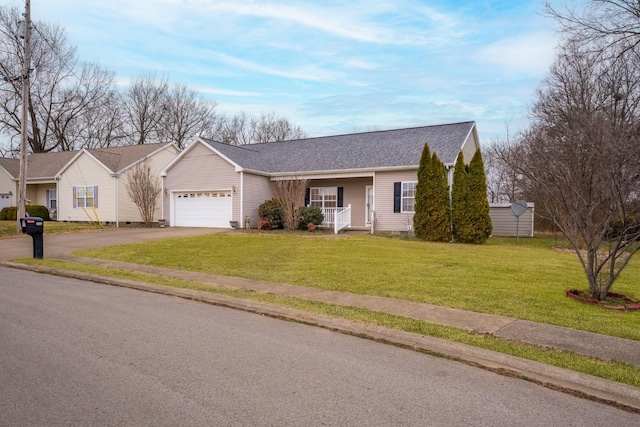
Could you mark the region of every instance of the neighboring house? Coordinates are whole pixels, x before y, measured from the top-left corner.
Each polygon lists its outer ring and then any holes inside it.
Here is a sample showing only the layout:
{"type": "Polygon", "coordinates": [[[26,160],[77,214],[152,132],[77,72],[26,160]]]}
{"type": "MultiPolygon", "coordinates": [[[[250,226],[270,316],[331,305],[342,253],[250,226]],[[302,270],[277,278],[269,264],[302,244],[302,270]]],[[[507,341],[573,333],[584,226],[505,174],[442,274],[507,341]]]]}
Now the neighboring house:
{"type": "MultiPolygon", "coordinates": [[[[47,207],[54,218],[60,221],[99,221],[105,224],[138,223],[142,221],[137,208],[128,195],[126,188],[127,178],[133,167],[145,159],[149,158],[154,176],[177,155],[178,150],[174,144],[155,143],[98,149],[32,154],[27,157],[27,192],[26,197],[32,205],[43,205],[47,207]]],[[[11,193],[10,204],[15,207],[19,175],[19,159],[0,159],[0,194],[11,193]]],[[[154,218],[159,218],[161,208],[158,202],[158,213],[154,218]]]]}
{"type": "Polygon", "coordinates": [[[16,184],[19,173],[19,159],[0,158],[0,210],[6,207],[15,206],[15,201],[17,186],[16,184]]]}
{"type": "Polygon", "coordinates": [[[170,226],[193,226],[230,228],[233,222],[243,229],[249,223],[252,228],[258,225],[257,207],[273,197],[272,182],[289,179],[309,179],[306,204],[321,207],[325,215],[325,225],[340,228],[374,229],[380,231],[407,231],[412,227],[418,167],[424,146],[427,142],[432,152],[436,152],[447,168],[449,183],[452,182],[454,163],[461,150],[467,163],[480,146],[475,121],[451,124],[352,134],[238,146],[233,146],[199,138],[178,155],[161,173],[164,188],[163,217],[169,220],[170,226]]]}

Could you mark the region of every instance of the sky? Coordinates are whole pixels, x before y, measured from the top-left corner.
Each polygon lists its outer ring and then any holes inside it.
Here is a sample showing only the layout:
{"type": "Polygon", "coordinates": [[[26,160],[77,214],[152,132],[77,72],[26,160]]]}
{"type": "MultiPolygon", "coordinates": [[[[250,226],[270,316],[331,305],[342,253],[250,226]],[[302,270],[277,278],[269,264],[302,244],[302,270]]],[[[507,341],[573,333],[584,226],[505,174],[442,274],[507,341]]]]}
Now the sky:
{"type": "MultiPolygon", "coordinates": [[[[525,129],[536,89],[547,75],[559,38],[554,21],[542,15],[542,0],[436,0],[432,1],[390,0],[268,0],[262,1],[222,0],[31,0],[31,20],[58,24],[66,30],[69,43],[77,47],[80,60],[98,63],[116,72],[117,84],[127,87],[131,78],[151,71],[166,76],[171,83],[185,84],[218,104],[217,112],[223,114],[276,112],[313,136],[319,136],[469,121],[476,121],[482,143],[505,137],[507,124],[511,133],[525,129]]],[[[24,8],[24,0],[13,0],[1,4],[24,8]]]]}

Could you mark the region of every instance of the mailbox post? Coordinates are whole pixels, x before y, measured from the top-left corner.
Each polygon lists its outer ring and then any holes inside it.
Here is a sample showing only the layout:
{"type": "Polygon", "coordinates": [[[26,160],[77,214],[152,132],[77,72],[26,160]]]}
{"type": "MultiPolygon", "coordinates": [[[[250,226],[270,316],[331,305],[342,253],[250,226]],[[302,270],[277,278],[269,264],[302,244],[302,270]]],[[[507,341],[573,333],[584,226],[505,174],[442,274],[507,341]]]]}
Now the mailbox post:
{"type": "Polygon", "coordinates": [[[33,241],[33,258],[39,259],[43,259],[43,242],[44,220],[39,217],[27,217],[25,218],[21,218],[21,224],[22,232],[27,234],[31,236],[33,241]]]}

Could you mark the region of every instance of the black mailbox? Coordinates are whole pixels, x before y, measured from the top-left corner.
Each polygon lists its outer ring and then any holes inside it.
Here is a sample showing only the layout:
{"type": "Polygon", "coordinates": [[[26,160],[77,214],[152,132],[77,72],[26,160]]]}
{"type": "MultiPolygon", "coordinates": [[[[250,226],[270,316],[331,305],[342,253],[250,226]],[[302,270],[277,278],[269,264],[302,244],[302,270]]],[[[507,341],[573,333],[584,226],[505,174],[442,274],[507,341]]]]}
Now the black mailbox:
{"type": "Polygon", "coordinates": [[[32,236],[33,244],[33,258],[43,259],[43,242],[44,220],[39,217],[27,217],[20,219],[21,223],[22,232],[32,236]]]}

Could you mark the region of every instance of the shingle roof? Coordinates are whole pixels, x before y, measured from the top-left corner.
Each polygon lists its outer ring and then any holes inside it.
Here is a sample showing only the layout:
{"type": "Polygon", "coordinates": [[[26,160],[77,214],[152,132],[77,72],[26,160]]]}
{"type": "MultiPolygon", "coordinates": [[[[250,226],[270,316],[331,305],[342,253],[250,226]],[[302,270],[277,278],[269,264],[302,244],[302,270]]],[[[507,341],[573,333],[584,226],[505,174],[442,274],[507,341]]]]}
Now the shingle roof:
{"type": "Polygon", "coordinates": [[[149,144],[145,144],[96,149],[92,149],[86,150],[90,153],[106,166],[113,172],[118,172],[151,154],[162,147],[169,145],[166,143],[151,143],[149,144]]]}
{"type": "Polygon", "coordinates": [[[20,165],[19,167],[19,159],[7,158],[0,158],[0,166],[8,172],[13,178],[18,179],[20,165]]]}
{"type": "Polygon", "coordinates": [[[424,145],[427,142],[432,152],[436,152],[444,164],[453,164],[459,151],[475,125],[475,121],[450,124],[332,136],[237,146],[233,146],[205,139],[203,141],[243,168],[268,173],[288,173],[371,169],[418,166],[424,145]]]}
{"type": "MultiPolygon", "coordinates": [[[[169,145],[166,143],[153,143],[151,144],[145,144],[86,150],[113,172],[118,172],[142,159],[164,146],[169,145]]],[[[74,151],[68,151],[31,154],[27,156],[27,179],[52,179],[79,153],[79,149],[74,151]]],[[[19,159],[0,158],[0,165],[5,169],[16,179],[18,179],[19,171],[19,159]]]]}
{"type": "Polygon", "coordinates": [[[27,179],[53,179],[58,173],[77,153],[77,151],[64,151],[60,152],[38,153],[27,155],[27,179]]]}

